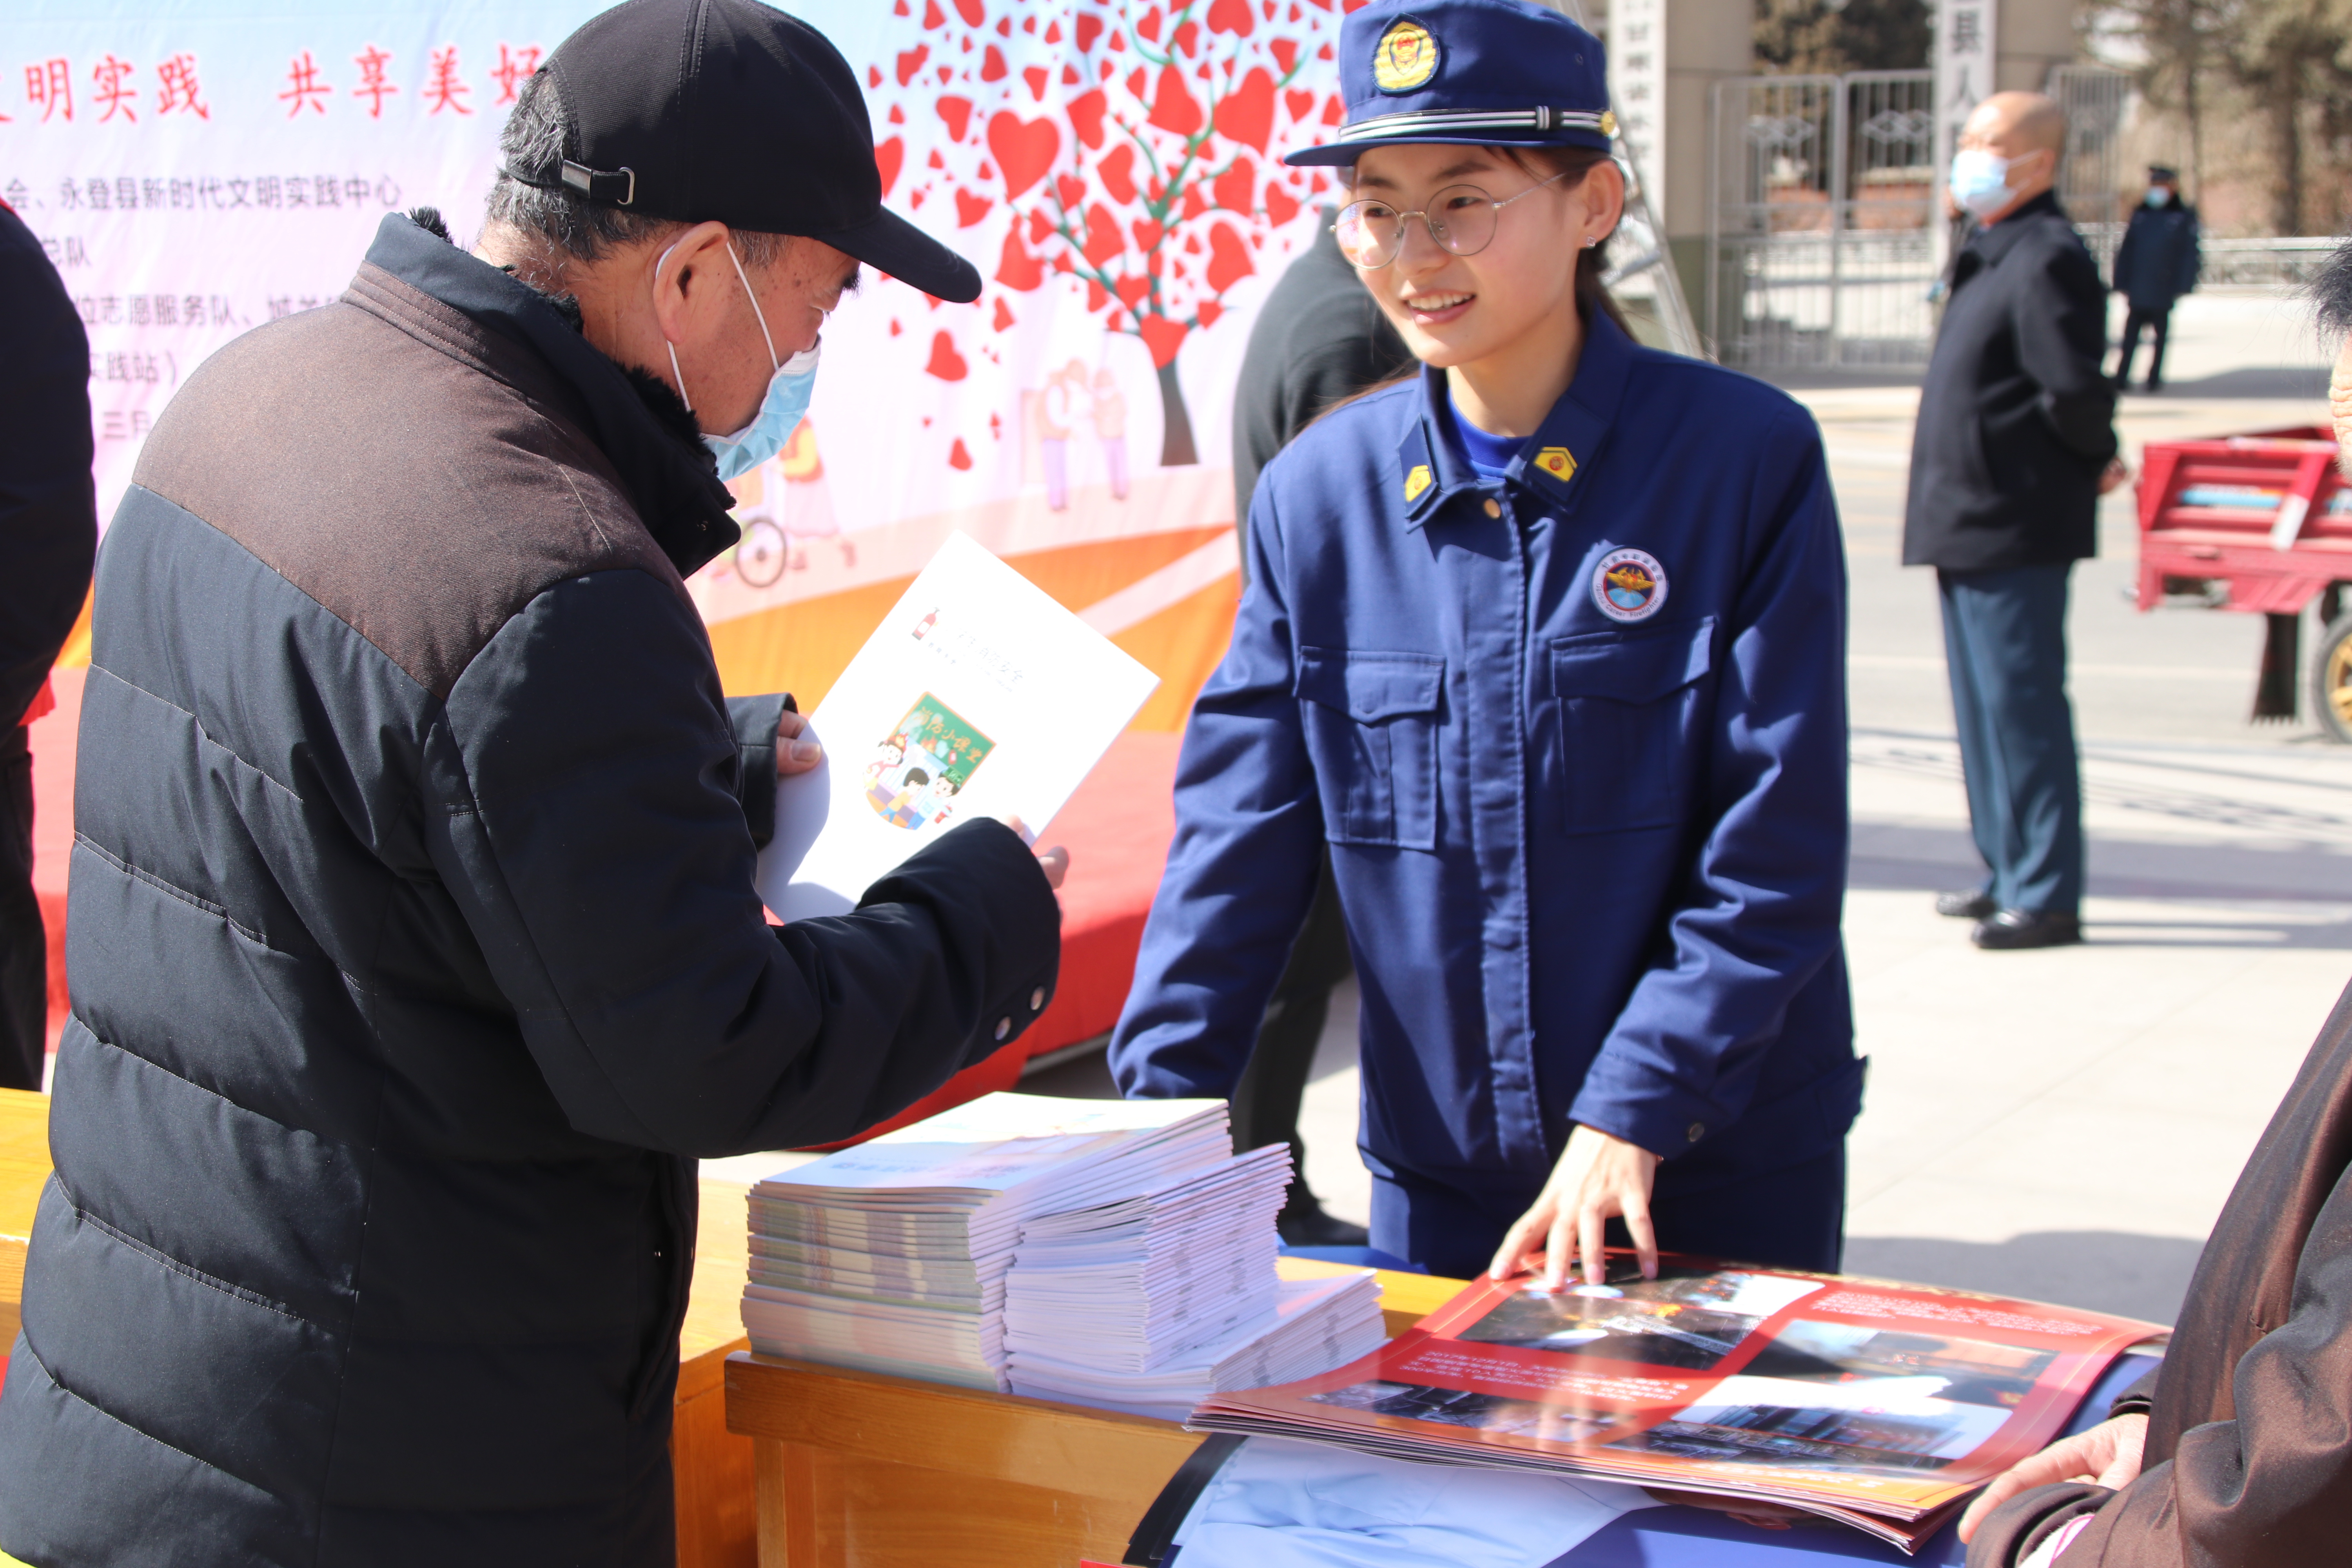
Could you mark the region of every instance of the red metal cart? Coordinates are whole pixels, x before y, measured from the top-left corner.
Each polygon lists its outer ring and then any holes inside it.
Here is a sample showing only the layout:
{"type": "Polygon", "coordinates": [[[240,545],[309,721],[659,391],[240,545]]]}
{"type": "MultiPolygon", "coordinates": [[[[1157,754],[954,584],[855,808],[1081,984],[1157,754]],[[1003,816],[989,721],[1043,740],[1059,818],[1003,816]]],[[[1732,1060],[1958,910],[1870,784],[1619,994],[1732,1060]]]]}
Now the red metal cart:
{"type": "Polygon", "coordinates": [[[2316,598],[2323,632],[2310,671],[2313,700],[2323,727],[2338,742],[2352,742],[2352,620],[2342,589],[2352,585],[2352,486],[2337,473],[2337,446],[2329,430],[2301,426],[2210,439],[2151,442],[2145,447],[2137,490],[2140,550],[2137,604],[2143,612],[2161,604],[2168,591],[2200,584],[2221,608],[2266,615],[2270,624],[2253,715],[2259,719],[2294,717],[2301,610],[2316,598]]]}

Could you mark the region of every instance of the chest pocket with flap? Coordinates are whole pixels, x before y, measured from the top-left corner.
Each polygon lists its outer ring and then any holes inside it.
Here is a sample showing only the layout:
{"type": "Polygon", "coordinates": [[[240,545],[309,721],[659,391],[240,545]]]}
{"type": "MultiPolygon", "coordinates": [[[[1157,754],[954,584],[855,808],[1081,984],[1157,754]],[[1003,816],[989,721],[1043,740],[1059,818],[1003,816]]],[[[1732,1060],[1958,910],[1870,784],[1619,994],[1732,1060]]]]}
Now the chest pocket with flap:
{"type": "Polygon", "coordinates": [[[1438,740],[1444,664],[1437,655],[1300,646],[1296,689],[1330,842],[1429,849],[1435,847],[1438,797],[1438,740]]]}
{"type": "Polygon", "coordinates": [[[1710,670],[1714,616],[1694,622],[1558,638],[1549,647],[1550,695],[1556,699],[1559,819],[1565,832],[1576,834],[1657,826],[1679,821],[1692,773],[1700,679],[1710,670]]]}

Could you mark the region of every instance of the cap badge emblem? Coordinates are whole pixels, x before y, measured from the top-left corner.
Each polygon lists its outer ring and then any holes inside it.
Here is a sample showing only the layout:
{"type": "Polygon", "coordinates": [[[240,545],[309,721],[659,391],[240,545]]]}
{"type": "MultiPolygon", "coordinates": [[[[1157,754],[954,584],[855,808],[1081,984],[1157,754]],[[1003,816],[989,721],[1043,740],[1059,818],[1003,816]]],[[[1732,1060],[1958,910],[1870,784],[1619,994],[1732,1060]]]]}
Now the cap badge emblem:
{"type": "Polygon", "coordinates": [[[1577,464],[1571,453],[1564,447],[1552,446],[1540,448],[1534,459],[1535,466],[1563,482],[1571,479],[1576,471],[1577,464]]]}
{"type": "Polygon", "coordinates": [[[1433,478],[1430,467],[1425,464],[1416,464],[1408,472],[1404,481],[1403,491],[1406,500],[1410,502],[1415,500],[1432,485],[1433,478]]]}
{"type": "Polygon", "coordinates": [[[1612,110],[1604,109],[1600,115],[1598,122],[1598,129],[1604,137],[1615,138],[1618,129],[1617,121],[1612,110]]]}
{"type": "Polygon", "coordinates": [[[1592,595],[1597,607],[1610,619],[1622,623],[1638,622],[1651,617],[1664,606],[1668,592],[1667,578],[1659,562],[1646,552],[1628,548],[1609,552],[1597,565],[1592,579],[1592,595]]]}
{"type": "Polygon", "coordinates": [[[1382,91],[1392,93],[1407,92],[1423,86],[1434,76],[1440,60],[1437,42],[1422,24],[1409,17],[1400,18],[1384,33],[1375,47],[1373,64],[1374,81],[1382,91]]]}

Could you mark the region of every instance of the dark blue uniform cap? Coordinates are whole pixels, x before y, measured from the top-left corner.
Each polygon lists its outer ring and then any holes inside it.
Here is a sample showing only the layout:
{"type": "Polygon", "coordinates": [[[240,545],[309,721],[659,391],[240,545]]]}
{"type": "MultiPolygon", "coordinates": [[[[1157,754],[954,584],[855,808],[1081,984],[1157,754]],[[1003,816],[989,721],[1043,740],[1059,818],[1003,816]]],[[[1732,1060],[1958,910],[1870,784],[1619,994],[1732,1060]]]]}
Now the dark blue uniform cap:
{"type": "Polygon", "coordinates": [[[1382,0],[1346,17],[1338,50],[1347,117],[1334,142],[1287,154],[1286,163],[1302,165],[1352,165],[1368,148],[1400,143],[1585,147],[1607,153],[1616,128],[1607,100],[1604,50],[1598,39],[1558,12],[1527,0],[1382,0]]]}

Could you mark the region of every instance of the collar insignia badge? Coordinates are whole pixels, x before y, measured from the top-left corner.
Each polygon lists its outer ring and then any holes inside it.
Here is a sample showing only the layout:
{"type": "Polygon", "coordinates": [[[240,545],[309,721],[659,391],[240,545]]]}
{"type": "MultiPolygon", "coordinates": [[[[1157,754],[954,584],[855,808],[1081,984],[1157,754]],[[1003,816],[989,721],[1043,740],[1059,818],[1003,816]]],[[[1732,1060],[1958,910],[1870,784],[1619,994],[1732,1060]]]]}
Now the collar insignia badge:
{"type": "Polygon", "coordinates": [[[1409,17],[1400,18],[1383,34],[1374,49],[1373,70],[1376,84],[1383,92],[1404,93],[1423,86],[1434,76],[1439,63],[1438,43],[1422,24],[1409,17]]]}
{"type": "Polygon", "coordinates": [[[1534,459],[1535,466],[1564,483],[1572,478],[1578,467],[1571,453],[1565,447],[1552,446],[1540,448],[1534,459]]]}
{"type": "Polygon", "coordinates": [[[1632,623],[1649,619],[1664,606],[1669,590],[1665,573],[1656,558],[1641,550],[1629,548],[1613,551],[1603,557],[1593,573],[1591,589],[1594,603],[1603,615],[1619,623],[1632,623]]]}
{"type": "Polygon", "coordinates": [[[1405,500],[1410,502],[1417,499],[1433,481],[1431,468],[1426,464],[1415,464],[1405,477],[1403,490],[1405,500]]]}
{"type": "Polygon", "coordinates": [[[1617,121],[1612,110],[1604,109],[1599,117],[1598,129],[1604,137],[1614,138],[1617,133],[1617,121]]]}

